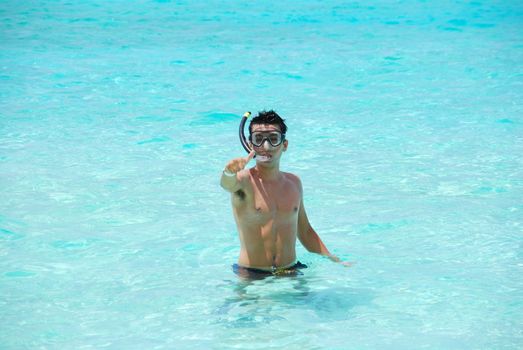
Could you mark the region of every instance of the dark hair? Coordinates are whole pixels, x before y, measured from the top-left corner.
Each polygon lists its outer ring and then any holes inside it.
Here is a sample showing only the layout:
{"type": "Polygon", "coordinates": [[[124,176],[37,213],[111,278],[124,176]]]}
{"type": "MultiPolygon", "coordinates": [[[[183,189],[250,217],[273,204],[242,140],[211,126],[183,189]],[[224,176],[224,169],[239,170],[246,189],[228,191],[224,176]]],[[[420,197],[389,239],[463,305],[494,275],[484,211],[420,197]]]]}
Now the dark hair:
{"type": "Polygon", "coordinates": [[[283,119],[273,110],[266,111],[264,110],[259,112],[258,111],[258,115],[254,117],[251,121],[249,125],[249,135],[252,134],[252,126],[255,124],[265,124],[278,125],[280,128],[282,134],[286,134],[287,128],[283,119]]]}

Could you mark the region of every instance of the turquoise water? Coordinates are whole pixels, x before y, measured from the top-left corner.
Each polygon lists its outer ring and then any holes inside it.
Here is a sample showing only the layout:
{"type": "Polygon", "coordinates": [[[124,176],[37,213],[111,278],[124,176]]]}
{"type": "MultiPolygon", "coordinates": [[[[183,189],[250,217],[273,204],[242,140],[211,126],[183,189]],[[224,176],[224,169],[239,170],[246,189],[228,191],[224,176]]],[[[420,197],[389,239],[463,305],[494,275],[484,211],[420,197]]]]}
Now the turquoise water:
{"type": "Polygon", "coordinates": [[[287,2],[265,1],[93,1],[73,2],[44,0],[0,2],[0,348],[5,349],[379,349],[519,349],[523,343],[523,7],[521,1],[297,1],[287,2]],[[287,119],[289,146],[281,167],[302,177],[309,219],[331,251],[357,265],[348,269],[298,248],[299,259],[310,266],[303,276],[242,284],[229,268],[237,259],[239,244],[227,194],[218,186],[220,173],[228,159],[244,154],[236,135],[239,117],[247,110],[274,108],[287,119]]]}

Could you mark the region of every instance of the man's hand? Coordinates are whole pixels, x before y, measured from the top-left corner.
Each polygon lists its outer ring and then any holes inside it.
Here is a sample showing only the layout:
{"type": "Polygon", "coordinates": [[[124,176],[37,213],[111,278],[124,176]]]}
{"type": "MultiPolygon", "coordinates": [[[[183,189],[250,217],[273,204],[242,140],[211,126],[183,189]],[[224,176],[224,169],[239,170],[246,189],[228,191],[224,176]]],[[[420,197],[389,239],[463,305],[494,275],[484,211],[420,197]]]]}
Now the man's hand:
{"type": "Polygon", "coordinates": [[[343,261],[336,256],[335,255],[331,255],[327,257],[334,262],[339,263],[344,266],[347,267],[351,267],[356,263],[345,261],[343,261]]]}
{"type": "Polygon", "coordinates": [[[247,157],[241,157],[233,159],[226,165],[225,170],[226,171],[232,174],[235,174],[244,169],[248,162],[254,157],[255,153],[254,151],[251,151],[247,157]]]}
{"type": "Polygon", "coordinates": [[[233,159],[229,161],[225,168],[221,177],[220,183],[223,188],[228,191],[232,193],[238,191],[241,187],[241,181],[238,180],[236,175],[239,171],[243,170],[249,161],[254,157],[255,153],[254,151],[251,151],[247,157],[241,157],[233,159]]]}

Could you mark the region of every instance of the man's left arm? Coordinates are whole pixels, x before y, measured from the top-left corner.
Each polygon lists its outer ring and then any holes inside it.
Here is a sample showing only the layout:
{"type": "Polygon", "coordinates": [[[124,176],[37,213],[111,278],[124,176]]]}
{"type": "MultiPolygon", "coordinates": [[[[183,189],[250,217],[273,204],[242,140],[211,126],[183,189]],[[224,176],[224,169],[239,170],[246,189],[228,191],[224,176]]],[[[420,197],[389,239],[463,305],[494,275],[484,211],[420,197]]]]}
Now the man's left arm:
{"type": "Polygon", "coordinates": [[[316,232],[312,227],[309,221],[304,207],[303,200],[303,191],[300,183],[298,179],[298,183],[300,190],[300,197],[301,195],[300,207],[298,215],[298,237],[303,246],[309,251],[326,256],[330,259],[335,262],[340,262],[340,259],[334,255],[331,254],[319,236],[316,232]]]}

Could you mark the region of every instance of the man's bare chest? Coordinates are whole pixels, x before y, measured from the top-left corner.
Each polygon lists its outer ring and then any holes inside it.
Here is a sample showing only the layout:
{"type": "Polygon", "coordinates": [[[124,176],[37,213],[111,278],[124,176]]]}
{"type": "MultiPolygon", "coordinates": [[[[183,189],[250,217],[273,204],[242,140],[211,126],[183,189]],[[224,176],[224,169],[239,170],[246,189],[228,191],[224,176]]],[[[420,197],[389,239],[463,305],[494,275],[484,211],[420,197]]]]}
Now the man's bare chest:
{"type": "Polygon", "coordinates": [[[296,216],[298,212],[300,204],[300,194],[298,189],[293,183],[285,183],[287,184],[267,185],[259,184],[252,187],[251,207],[251,211],[261,217],[274,218],[283,218],[296,216]]]}

